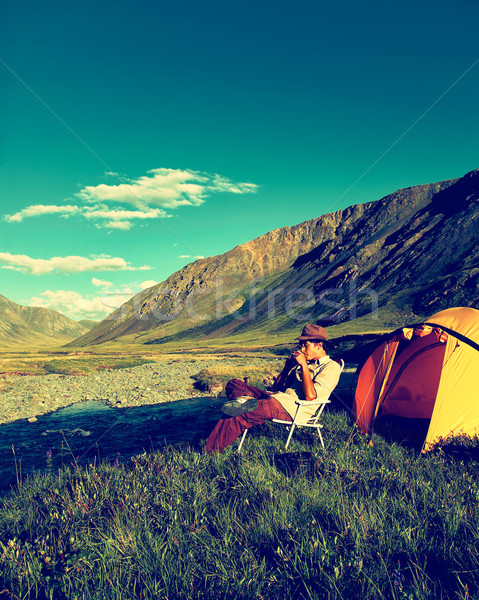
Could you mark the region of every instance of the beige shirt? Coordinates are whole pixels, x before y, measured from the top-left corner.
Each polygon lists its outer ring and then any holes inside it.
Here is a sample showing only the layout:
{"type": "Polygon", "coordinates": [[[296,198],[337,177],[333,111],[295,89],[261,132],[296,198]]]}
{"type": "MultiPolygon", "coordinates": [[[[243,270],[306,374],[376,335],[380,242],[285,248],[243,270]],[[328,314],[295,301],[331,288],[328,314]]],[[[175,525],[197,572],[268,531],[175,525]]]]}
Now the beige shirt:
{"type": "MultiPolygon", "coordinates": [[[[339,364],[327,355],[320,359],[309,361],[308,365],[316,394],[316,400],[327,400],[337,384],[341,373],[341,369],[339,364]]],[[[305,400],[302,379],[302,368],[299,364],[292,368],[287,377],[285,383],[286,389],[282,392],[275,392],[273,395],[282,405],[285,410],[294,418],[297,408],[296,400],[305,400]]],[[[310,407],[304,405],[302,415],[307,416],[313,416],[318,409],[318,405],[314,405],[310,407]]]]}

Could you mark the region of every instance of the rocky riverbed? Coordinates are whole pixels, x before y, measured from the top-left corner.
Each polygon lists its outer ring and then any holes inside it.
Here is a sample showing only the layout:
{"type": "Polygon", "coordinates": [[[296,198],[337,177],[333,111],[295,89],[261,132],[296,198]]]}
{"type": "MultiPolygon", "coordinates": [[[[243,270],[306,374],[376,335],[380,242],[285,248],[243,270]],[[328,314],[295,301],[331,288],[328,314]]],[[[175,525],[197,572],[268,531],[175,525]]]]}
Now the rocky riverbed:
{"type": "MultiPolygon", "coordinates": [[[[192,377],[203,369],[218,366],[218,359],[192,360],[150,363],[135,367],[91,373],[84,375],[20,375],[4,374],[0,380],[0,424],[26,418],[33,422],[38,415],[50,412],[74,403],[92,400],[102,400],[115,407],[138,406],[170,402],[187,398],[202,397],[211,397],[211,392],[204,392],[194,389],[192,377]]],[[[282,363],[276,359],[255,359],[227,358],[221,357],[221,365],[228,363],[237,366],[245,362],[245,375],[247,375],[247,365],[269,366],[282,363]]]]}

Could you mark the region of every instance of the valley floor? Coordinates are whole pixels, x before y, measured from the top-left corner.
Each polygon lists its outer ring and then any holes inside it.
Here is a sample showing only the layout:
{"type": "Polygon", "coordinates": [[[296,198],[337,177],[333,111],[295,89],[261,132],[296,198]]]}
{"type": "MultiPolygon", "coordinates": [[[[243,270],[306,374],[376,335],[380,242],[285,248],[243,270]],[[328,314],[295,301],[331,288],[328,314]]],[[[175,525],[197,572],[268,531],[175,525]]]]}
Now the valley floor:
{"type": "Polygon", "coordinates": [[[23,375],[8,373],[0,374],[0,424],[26,418],[32,421],[39,415],[50,412],[77,402],[92,400],[103,400],[112,406],[137,406],[169,402],[192,397],[210,397],[212,392],[195,389],[193,377],[203,370],[216,367],[220,364],[223,369],[228,366],[241,370],[244,365],[244,375],[248,375],[248,369],[252,367],[257,369],[274,370],[281,365],[282,359],[227,357],[200,356],[196,358],[183,358],[165,357],[143,365],[119,369],[102,368],[101,370],[77,375],[54,374],[44,375],[23,375]]]}

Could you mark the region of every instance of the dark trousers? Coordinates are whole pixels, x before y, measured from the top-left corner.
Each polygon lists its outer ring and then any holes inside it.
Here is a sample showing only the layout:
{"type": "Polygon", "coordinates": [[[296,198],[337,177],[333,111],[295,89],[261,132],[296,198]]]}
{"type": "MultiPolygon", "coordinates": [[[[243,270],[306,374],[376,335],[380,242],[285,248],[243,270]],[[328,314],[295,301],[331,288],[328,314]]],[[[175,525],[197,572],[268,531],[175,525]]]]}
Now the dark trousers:
{"type": "Polygon", "coordinates": [[[291,420],[290,416],[278,401],[262,390],[253,386],[249,386],[243,380],[235,379],[228,382],[226,386],[226,396],[231,400],[244,395],[252,396],[258,399],[258,407],[253,411],[238,416],[221,419],[217,424],[208,438],[205,449],[206,454],[219,453],[241,436],[244,431],[256,425],[260,425],[267,421],[276,418],[286,420],[291,420]]]}

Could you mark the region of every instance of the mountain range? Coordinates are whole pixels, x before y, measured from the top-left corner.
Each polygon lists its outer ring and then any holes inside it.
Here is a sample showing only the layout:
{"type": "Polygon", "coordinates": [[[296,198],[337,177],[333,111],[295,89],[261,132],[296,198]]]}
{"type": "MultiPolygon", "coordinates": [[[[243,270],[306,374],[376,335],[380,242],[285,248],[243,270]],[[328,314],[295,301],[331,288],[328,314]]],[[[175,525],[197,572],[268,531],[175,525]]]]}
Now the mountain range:
{"type": "Polygon", "coordinates": [[[20,346],[41,347],[64,344],[88,332],[91,327],[98,323],[93,321],[77,322],[55,311],[46,308],[22,306],[13,302],[4,296],[0,295],[0,347],[20,346]]]}
{"type": "Polygon", "coordinates": [[[274,230],[218,256],[198,260],[187,265],[164,281],[138,294],[73,344],[81,346],[117,340],[145,343],[161,343],[168,340],[214,338],[247,334],[260,339],[299,329],[305,321],[314,321],[329,326],[360,319],[369,328],[396,327],[403,319],[419,319],[449,306],[477,306],[479,275],[479,168],[460,178],[401,189],[377,201],[356,205],[292,226],[274,230]]]}

